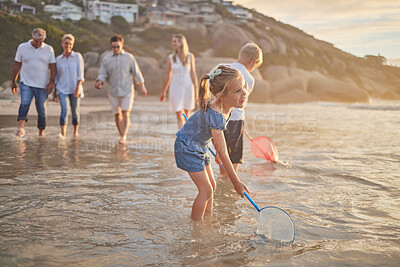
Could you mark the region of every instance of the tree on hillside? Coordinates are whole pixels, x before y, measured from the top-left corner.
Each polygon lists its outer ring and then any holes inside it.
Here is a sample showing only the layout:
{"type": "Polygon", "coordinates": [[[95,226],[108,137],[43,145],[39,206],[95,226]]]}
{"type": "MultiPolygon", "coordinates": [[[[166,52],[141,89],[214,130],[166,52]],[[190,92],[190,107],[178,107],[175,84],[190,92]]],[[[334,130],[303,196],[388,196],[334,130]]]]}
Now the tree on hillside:
{"type": "Polygon", "coordinates": [[[130,24],[121,16],[113,16],[111,19],[111,26],[114,31],[118,33],[125,34],[130,32],[130,24]]]}

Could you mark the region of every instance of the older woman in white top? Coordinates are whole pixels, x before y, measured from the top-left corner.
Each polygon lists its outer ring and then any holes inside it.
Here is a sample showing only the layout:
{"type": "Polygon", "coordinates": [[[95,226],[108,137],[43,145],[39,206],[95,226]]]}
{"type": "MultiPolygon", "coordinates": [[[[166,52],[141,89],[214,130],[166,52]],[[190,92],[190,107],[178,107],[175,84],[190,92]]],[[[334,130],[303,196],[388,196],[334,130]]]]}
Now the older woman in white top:
{"type": "Polygon", "coordinates": [[[56,89],[54,92],[55,101],[60,103],[61,109],[60,119],[61,137],[65,137],[66,134],[68,109],[67,106],[67,98],[69,99],[72,116],[72,123],[74,127],[74,136],[78,136],[79,118],[79,112],[80,98],[83,97],[83,89],[82,84],[84,80],[84,63],[82,55],[78,52],[74,52],[73,49],[75,39],[72,34],[65,34],[62,39],[62,46],[64,50],[63,54],[62,54],[56,58],[57,74],[55,81],[56,85],[56,89]]]}
{"type": "Polygon", "coordinates": [[[178,123],[179,130],[183,125],[184,120],[182,116],[182,111],[189,117],[190,113],[195,107],[195,100],[197,97],[197,78],[195,66],[195,58],[193,54],[189,52],[187,41],[184,35],[180,34],[175,34],[172,39],[172,46],[174,53],[169,55],[167,59],[167,67],[161,94],[159,99],[162,103],[166,97],[166,93],[169,86],[169,102],[170,110],[176,112],[178,123]]]}

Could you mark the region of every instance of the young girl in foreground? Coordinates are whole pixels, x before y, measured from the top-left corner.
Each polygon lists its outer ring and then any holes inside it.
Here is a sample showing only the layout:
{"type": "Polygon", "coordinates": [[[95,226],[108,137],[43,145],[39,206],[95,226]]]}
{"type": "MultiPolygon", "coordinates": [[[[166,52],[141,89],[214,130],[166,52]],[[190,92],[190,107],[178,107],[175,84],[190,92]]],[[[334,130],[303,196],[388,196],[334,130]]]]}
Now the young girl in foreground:
{"type": "Polygon", "coordinates": [[[241,182],[236,173],[229,158],[223,133],[226,128],[228,118],[233,107],[242,108],[245,102],[246,96],[243,77],[238,70],[230,67],[221,65],[213,73],[203,76],[200,81],[199,96],[200,109],[192,115],[177,134],[175,145],[175,157],[178,168],[186,170],[197,187],[199,192],[193,204],[191,217],[195,220],[202,219],[206,210],[211,211],[213,204],[213,195],[216,185],[210,164],[210,159],[207,154],[207,150],[210,139],[212,138],[213,144],[228,175],[236,191],[243,197],[245,192],[250,193],[245,184],[241,182]],[[214,97],[211,101],[209,101],[210,95],[210,91],[214,97]]]}

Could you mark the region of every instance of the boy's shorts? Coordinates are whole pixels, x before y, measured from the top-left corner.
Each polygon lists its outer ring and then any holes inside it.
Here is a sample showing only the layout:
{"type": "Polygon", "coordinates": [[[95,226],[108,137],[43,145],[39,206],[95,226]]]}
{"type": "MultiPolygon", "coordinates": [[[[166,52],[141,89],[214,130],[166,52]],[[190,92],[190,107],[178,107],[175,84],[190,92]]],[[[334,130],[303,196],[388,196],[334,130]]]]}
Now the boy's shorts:
{"type": "Polygon", "coordinates": [[[231,160],[232,164],[239,163],[243,163],[243,138],[244,122],[243,120],[239,120],[237,121],[229,121],[227,127],[227,128],[224,132],[228,153],[231,160]]]}
{"type": "Polygon", "coordinates": [[[114,97],[110,95],[109,94],[109,98],[112,108],[113,115],[114,114],[118,114],[119,112],[119,107],[120,107],[122,111],[131,111],[132,109],[133,104],[134,100],[134,94],[133,92],[123,97],[114,97]]]}

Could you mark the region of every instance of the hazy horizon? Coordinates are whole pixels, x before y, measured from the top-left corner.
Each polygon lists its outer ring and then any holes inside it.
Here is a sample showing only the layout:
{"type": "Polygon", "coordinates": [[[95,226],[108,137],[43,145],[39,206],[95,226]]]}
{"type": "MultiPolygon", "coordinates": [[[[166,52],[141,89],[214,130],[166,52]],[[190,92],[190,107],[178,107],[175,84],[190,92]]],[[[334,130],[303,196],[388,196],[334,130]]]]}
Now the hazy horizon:
{"type": "Polygon", "coordinates": [[[318,39],[332,43],[338,48],[344,51],[360,57],[367,55],[381,55],[388,59],[389,62],[397,62],[399,66],[400,56],[400,9],[400,2],[395,0],[382,1],[376,0],[347,0],[327,1],[311,0],[304,2],[300,2],[296,0],[286,0],[282,1],[272,0],[235,0],[234,3],[242,5],[247,8],[252,8],[261,13],[284,23],[289,24],[302,30],[318,39]]]}

